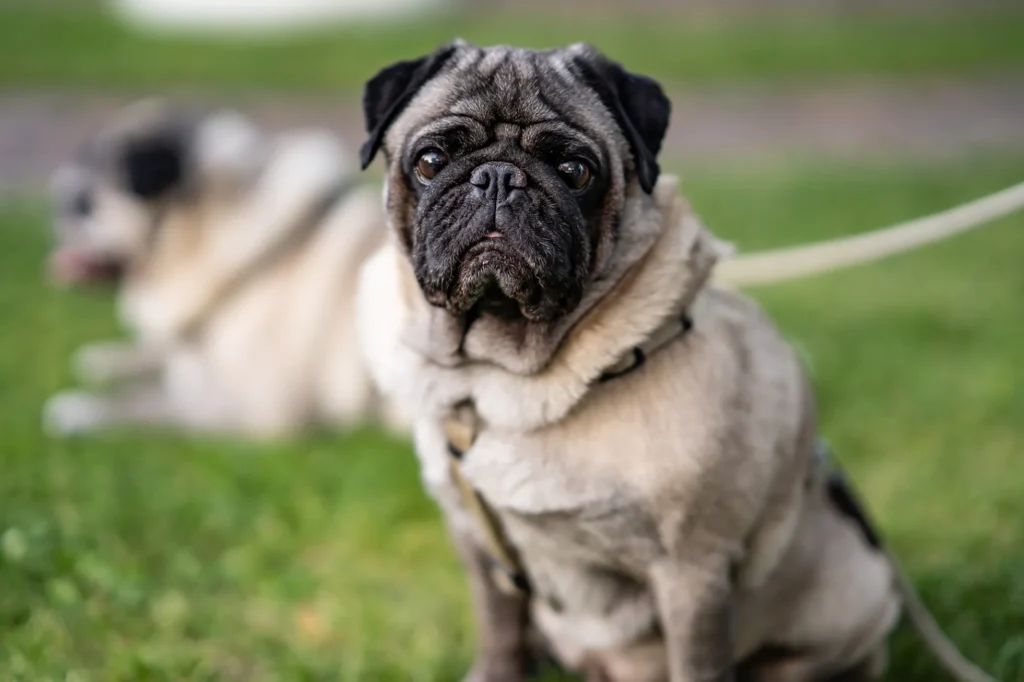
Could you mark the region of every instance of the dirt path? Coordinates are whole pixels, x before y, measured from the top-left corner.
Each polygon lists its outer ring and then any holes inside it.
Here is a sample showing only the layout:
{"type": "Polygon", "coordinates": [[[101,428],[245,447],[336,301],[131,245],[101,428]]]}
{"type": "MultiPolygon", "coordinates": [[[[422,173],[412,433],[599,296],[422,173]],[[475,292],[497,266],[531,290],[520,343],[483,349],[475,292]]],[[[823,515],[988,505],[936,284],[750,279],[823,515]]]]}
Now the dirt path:
{"type": "MultiPolygon", "coordinates": [[[[972,82],[865,83],[822,88],[795,86],[705,88],[674,91],[674,118],[665,147],[665,157],[694,164],[725,162],[767,162],[794,157],[841,158],[869,156],[938,157],[985,149],[1024,149],[1024,80],[972,82]]],[[[75,146],[129,98],[120,95],[36,94],[0,94],[0,193],[39,191],[54,167],[73,152],[75,146]]],[[[358,102],[306,96],[251,95],[231,100],[187,97],[181,100],[200,105],[231,103],[271,129],[308,125],[326,126],[340,133],[355,148],[363,134],[358,102]]]]}

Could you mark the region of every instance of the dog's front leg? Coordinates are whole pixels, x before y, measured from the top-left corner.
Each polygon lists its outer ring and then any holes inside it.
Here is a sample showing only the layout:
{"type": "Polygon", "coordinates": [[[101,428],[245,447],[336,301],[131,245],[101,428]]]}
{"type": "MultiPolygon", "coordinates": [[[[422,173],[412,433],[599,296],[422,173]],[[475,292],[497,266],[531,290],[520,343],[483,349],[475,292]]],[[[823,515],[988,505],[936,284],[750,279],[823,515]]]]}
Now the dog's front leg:
{"type": "Polygon", "coordinates": [[[478,639],[476,660],[464,682],[523,682],[531,663],[531,654],[527,635],[528,627],[528,602],[525,596],[506,594],[493,581],[488,559],[469,537],[456,531],[453,535],[455,544],[467,574],[478,639]]]}
{"type": "Polygon", "coordinates": [[[91,385],[101,386],[121,381],[134,379],[158,372],[162,367],[167,355],[155,347],[144,346],[125,341],[105,341],[87,345],[77,350],[72,359],[73,368],[79,380],[91,385]]]}
{"type": "Polygon", "coordinates": [[[60,437],[97,431],[104,428],[132,425],[139,426],[188,426],[187,422],[159,383],[138,386],[128,390],[105,394],[82,391],[64,391],[51,396],[44,406],[43,415],[44,429],[53,436],[60,437]]]}
{"type": "Polygon", "coordinates": [[[735,679],[733,670],[732,593],[728,559],[724,557],[672,558],[659,559],[650,571],[651,582],[657,603],[663,634],[665,638],[671,682],[731,682],[735,679]]]}

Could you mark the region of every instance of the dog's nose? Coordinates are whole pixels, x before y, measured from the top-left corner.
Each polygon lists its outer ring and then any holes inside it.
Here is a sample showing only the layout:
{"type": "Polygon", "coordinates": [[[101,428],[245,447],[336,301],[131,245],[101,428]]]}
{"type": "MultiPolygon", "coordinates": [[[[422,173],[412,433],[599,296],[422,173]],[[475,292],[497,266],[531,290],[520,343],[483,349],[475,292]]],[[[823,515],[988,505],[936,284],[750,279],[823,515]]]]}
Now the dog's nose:
{"type": "Polygon", "coordinates": [[[527,186],[527,178],[525,173],[519,168],[512,164],[503,162],[484,163],[476,168],[471,175],[470,182],[475,188],[475,193],[481,197],[501,204],[510,202],[522,194],[522,190],[527,186]]]}

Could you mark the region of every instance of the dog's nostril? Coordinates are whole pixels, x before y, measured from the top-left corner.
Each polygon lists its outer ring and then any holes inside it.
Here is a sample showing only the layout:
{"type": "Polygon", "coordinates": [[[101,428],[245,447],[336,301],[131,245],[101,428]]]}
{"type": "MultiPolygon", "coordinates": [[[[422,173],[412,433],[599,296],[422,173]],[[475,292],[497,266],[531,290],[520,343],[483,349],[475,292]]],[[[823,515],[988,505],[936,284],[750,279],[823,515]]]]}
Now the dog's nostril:
{"type": "Polygon", "coordinates": [[[70,209],[73,214],[79,216],[87,216],[93,211],[93,201],[91,193],[87,191],[81,191],[74,196],[70,205],[70,209]]]}
{"type": "Polygon", "coordinates": [[[499,180],[502,186],[509,189],[523,189],[527,185],[525,173],[519,169],[514,167],[504,167],[499,170],[499,180]]]}
{"type": "Polygon", "coordinates": [[[470,178],[470,183],[475,186],[485,189],[492,183],[493,168],[482,166],[475,169],[470,178]]]}
{"type": "Polygon", "coordinates": [[[520,168],[508,163],[488,163],[475,169],[470,177],[470,184],[482,189],[489,189],[496,186],[502,190],[507,191],[527,188],[527,176],[520,168]]]}

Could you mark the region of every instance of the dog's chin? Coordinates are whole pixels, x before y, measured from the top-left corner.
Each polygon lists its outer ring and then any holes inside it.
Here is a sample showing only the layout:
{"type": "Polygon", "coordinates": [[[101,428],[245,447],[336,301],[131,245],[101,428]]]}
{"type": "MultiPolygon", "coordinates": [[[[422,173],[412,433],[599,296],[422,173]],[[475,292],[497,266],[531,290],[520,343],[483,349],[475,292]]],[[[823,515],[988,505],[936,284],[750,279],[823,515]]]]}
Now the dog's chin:
{"type": "Polygon", "coordinates": [[[512,251],[489,244],[482,244],[473,248],[462,258],[452,286],[447,290],[426,287],[427,298],[432,304],[444,307],[452,314],[458,316],[485,314],[508,320],[522,320],[539,323],[550,322],[567,312],[557,299],[544,289],[540,279],[523,257],[512,251]]]}

